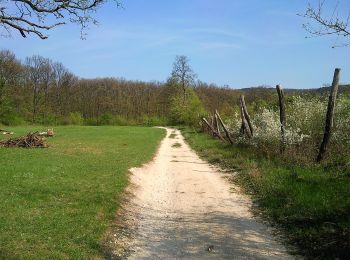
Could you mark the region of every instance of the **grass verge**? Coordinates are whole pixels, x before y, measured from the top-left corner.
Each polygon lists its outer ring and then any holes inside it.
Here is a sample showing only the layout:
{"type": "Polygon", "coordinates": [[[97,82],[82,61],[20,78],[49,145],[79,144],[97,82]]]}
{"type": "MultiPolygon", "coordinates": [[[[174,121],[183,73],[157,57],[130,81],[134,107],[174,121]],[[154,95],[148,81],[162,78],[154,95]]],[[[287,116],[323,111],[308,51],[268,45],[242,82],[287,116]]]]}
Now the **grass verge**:
{"type": "MultiPolygon", "coordinates": [[[[139,166],[152,158],[160,141],[165,135],[165,131],[160,129],[139,127],[94,127],[68,126],[55,128],[55,137],[48,140],[50,147],[45,149],[0,148],[0,258],[46,259],[50,258],[61,259],[81,259],[102,258],[101,240],[106,230],[113,220],[121,194],[128,181],[127,172],[130,167],[139,166]]],[[[42,128],[28,127],[10,128],[15,131],[17,136],[25,134],[30,131],[43,130],[42,128]]],[[[0,138],[6,138],[11,136],[0,136],[0,138]]]]}
{"type": "Polygon", "coordinates": [[[276,225],[284,231],[287,242],[297,247],[299,253],[309,258],[328,259],[349,259],[350,255],[350,176],[346,173],[334,171],[316,166],[303,167],[275,159],[269,160],[263,158],[251,148],[242,146],[231,146],[223,143],[203,133],[200,133],[185,127],[182,131],[186,140],[200,155],[211,163],[218,164],[222,167],[238,173],[235,178],[235,182],[244,188],[246,192],[251,194],[256,206],[254,210],[256,214],[260,214],[272,224],[276,225]]]}

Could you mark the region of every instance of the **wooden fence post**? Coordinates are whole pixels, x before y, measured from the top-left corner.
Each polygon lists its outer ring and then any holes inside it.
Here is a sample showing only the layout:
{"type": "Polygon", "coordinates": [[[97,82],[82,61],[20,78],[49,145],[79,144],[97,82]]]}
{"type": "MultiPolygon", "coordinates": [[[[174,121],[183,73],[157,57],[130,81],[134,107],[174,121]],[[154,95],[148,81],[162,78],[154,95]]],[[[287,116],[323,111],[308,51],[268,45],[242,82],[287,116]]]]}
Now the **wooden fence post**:
{"type": "Polygon", "coordinates": [[[220,115],[219,115],[218,111],[215,111],[215,113],[219,121],[223,128],[227,138],[228,138],[228,139],[230,143],[231,144],[233,145],[234,143],[230,136],[230,135],[225,125],[222,120],[220,115]]]}
{"type": "MultiPolygon", "coordinates": [[[[216,123],[215,112],[212,116],[211,120],[211,124],[214,130],[216,130],[216,125],[215,127],[216,123]]],[[[215,136],[214,132],[213,135],[214,136],[215,136]]]]}
{"type": "Polygon", "coordinates": [[[210,123],[204,118],[202,118],[203,122],[208,126],[212,133],[212,135],[217,137],[223,141],[225,141],[225,139],[220,135],[219,135],[210,123]]]}
{"type": "Polygon", "coordinates": [[[321,162],[323,159],[329,143],[333,126],[334,110],[339,82],[340,69],[336,67],[334,74],[331,90],[328,103],[326,118],[325,126],[324,135],[317,158],[317,162],[321,162]]]}
{"type": "Polygon", "coordinates": [[[240,98],[240,103],[243,110],[244,116],[246,120],[249,127],[251,137],[252,135],[253,137],[253,128],[251,123],[250,116],[249,116],[245,102],[244,95],[241,95],[240,98]]]}
{"type": "Polygon", "coordinates": [[[277,85],[276,87],[279,99],[280,116],[281,132],[281,145],[280,149],[281,153],[284,153],[286,146],[285,130],[286,126],[286,118],[285,103],[284,92],[280,85],[277,85]]]}
{"type": "MultiPolygon", "coordinates": [[[[251,130],[249,126],[248,122],[245,115],[244,109],[244,105],[242,101],[242,97],[241,95],[240,102],[240,111],[242,123],[241,127],[240,132],[242,135],[246,134],[248,138],[251,138],[252,136],[251,130]]],[[[244,97],[243,100],[244,102],[244,97]]]]}
{"type": "Polygon", "coordinates": [[[219,121],[217,116],[215,112],[214,113],[214,119],[215,125],[214,123],[214,128],[221,137],[220,127],[219,126],[219,122],[217,121],[219,121]]]}

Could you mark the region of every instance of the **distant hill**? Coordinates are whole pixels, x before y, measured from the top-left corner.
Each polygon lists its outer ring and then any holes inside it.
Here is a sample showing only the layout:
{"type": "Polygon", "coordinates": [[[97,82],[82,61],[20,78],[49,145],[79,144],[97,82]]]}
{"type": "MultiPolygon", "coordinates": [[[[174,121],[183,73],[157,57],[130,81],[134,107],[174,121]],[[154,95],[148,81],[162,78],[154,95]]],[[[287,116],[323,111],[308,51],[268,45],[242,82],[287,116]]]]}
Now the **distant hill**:
{"type": "MultiPolygon", "coordinates": [[[[299,89],[287,88],[283,90],[287,93],[296,93],[294,94],[301,93],[318,93],[322,94],[330,92],[329,91],[329,87],[320,87],[322,88],[304,89],[299,89]]],[[[275,92],[276,90],[275,88],[271,87],[262,87],[258,86],[260,87],[256,87],[237,89],[237,90],[242,92],[245,93],[250,92],[250,93],[254,92],[258,93],[265,92],[275,92]]],[[[339,88],[339,93],[345,93],[349,94],[350,92],[350,84],[346,84],[348,85],[340,85],[339,88]]]]}
{"type": "MultiPolygon", "coordinates": [[[[253,104],[265,104],[273,106],[277,106],[278,99],[276,89],[272,87],[268,86],[255,87],[238,89],[234,89],[227,87],[223,87],[203,85],[195,88],[195,90],[208,111],[213,111],[216,109],[228,115],[233,113],[232,109],[239,106],[239,96],[243,94],[245,97],[246,102],[248,106],[256,106],[253,104]]],[[[326,99],[328,98],[330,87],[320,87],[322,88],[310,89],[284,89],[287,98],[293,96],[297,96],[312,97],[317,96],[326,99]]],[[[345,94],[350,96],[350,85],[340,85],[338,94],[345,94]]]]}

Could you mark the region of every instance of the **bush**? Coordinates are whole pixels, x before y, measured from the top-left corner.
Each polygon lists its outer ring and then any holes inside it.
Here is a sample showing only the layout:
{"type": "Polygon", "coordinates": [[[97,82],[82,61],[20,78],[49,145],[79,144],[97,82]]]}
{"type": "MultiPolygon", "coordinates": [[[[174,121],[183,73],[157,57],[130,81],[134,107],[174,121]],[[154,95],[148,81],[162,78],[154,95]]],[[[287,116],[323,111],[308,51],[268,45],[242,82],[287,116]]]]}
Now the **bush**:
{"type": "Polygon", "coordinates": [[[70,124],[77,125],[82,125],[84,121],[84,119],[82,115],[80,114],[82,113],[77,112],[73,112],[69,114],[69,118],[70,124]]]}
{"type": "Polygon", "coordinates": [[[117,116],[114,116],[114,120],[113,120],[115,125],[121,126],[125,126],[129,125],[129,121],[124,117],[119,115],[115,115],[117,116]]]}
{"type": "Polygon", "coordinates": [[[94,118],[87,118],[84,120],[84,124],[90,126],[96,126],[98,125],[98,121],[94,118]]]}
{"type": "MultiPolygon", "coordinates": [[[[317,155],[318,151],[323,135],[327,105],[327,100],[322,98],[310,97],[306,98],[297,96],[289,98],[286,109],[287,123],[285,134],[287,145],[285,156],[289,160],[302,163],[313,163],[317,155]]],[[[254,136],[250,140],[240,135],[241,119],[238,113],[234,114],[226,123],[231,129],[237,143],[245,144],[257,147],[260,153],[267,156],[279,154],[279,147],[281,135],[279,114],[278,107],[274,108],[259,108],[251,118],[254,131],[254,136]]],[[[350,152],[350,141],[348,134],[350,131],[350,102],[349,98],[340,96],[337,101],[335,109],[334,127],[328,154],[325,163],[343,165],[348,164],[345,159],[350,152]]]]}
{"type": "Polygon", "coordinates": [[[18,125],[25,124],[25,120],[15,112],[13,104],[9,101],[3,101],[0,107],[0,123],[9,126],[14,126],[18,125]]]}
{"type": "Polygon", "coordinates": [[[40,119],[35,122],[42,125],[57,125],[57,119],[55,115],[51,114],[47,114],[47,116],[46,114],[44,118],[44,116],[40,118],[40,119]]]}
{"type": "Polygon", "coordinates": [[[113,115],[109,113],[105,113],[101,115],[99,121],[99,125],[112,125],[113,123],[113,115]]]}
{"type": "Polygon", "coordinates": [[[198,122],[200,122],[201,118],[205,113],[204,108],[200,100],[196,94],[193,89],[187,88],[186,93],[186,97],[185,100],[182,94],[177,94],[172,98],[171,105],[171,113],[170,118],[172,124],[182,124],[190,126],[198,126],[198,122]]]}
{"type": "Polygon", "coordinates": [[[13,126],[22,125],[26,124],[25,120],[21,117],[13,113],[10,113],[3,115],[1,119],[1,124],[3,124],[7,126],[13,126]]]}
{"type": "Polygon", "coordinates": [[[140,123],[141,125],[150,126],[166,126],[168,122],[168,121],[165,117],[161,117],[153,116],[150,117],[146,115],[145,115],[141,118],[140,123]]]}

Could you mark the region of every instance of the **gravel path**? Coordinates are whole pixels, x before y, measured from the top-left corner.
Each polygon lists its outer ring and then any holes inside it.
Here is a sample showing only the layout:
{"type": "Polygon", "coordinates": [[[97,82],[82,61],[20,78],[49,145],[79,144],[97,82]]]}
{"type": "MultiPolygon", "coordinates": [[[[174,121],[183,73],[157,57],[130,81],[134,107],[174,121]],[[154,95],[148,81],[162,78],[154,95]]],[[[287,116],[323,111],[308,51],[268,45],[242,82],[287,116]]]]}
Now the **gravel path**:
{"type": "Polygon", "coordinates": [[[154,160],[140,168],[131,168],[131,184],[122,208],[118,213],[117,226],[111,233],[109,240],[109,244],[111,255],[105,257],[110,258],[147,259],[175,259],[179,258],[192,259],[291,259],[282,245],[274,239],[270,228],[253,218],[250,212],[251,202],[247,196],[241,194],[236,187],[225,178],[223,173],[198,157],[184,141],[183,135],[177,130],[167,129],[167,136],[162,142],[154,160]],[[181,147],[174,147],[175,143],[180,143],[181,147]]]}

